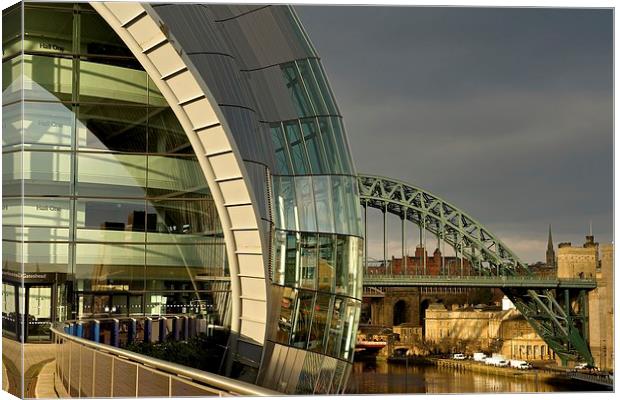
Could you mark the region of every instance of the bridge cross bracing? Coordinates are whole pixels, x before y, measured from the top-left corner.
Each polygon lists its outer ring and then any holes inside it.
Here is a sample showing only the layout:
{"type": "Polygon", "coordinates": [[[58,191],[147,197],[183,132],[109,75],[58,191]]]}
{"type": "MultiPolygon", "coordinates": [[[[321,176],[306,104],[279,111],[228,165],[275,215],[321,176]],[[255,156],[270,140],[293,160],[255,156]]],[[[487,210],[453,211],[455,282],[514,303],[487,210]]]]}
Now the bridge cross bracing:
{"type": "MultiPolygon", "coordinates": [[[[379,176],[359,175],[358,180],[361,206],[364,210],[364,230],[367,244],[367,208],[374,208],[383,212],[384,272],[388,275],[381,277],[370,275],[367,267],[364,278],[365,294],[380,297],[380,287],[397,286],[447,286],[500,287],[534,329],[565,364],[569,361],[584,361],[590,364],[594,363],[588,344],[587,291],[595,287],[596,281],[545,279],[535,276],[525,263],[486,227],[454,205],[427,191],[404,182],[379,176]],[[403,259],[406,264],[405,247],[405,222],[411,222],[419,227],[421,240],[426,240],[426,231],[436,236],[438,240],[451,246],[460,257],[465,259],[478,276],[450,280],[446,277],[426,277],[426,257],[424,257],[424,275],[394,275],[387,259],[387,227],[386,216],[388,212],[401,218],[403,233],[403,259]],[[369,287],[377,286],[372,293],[369,287]]],[[[364,265],[368,267],[368,251],[366,243],[364,265]]]]}

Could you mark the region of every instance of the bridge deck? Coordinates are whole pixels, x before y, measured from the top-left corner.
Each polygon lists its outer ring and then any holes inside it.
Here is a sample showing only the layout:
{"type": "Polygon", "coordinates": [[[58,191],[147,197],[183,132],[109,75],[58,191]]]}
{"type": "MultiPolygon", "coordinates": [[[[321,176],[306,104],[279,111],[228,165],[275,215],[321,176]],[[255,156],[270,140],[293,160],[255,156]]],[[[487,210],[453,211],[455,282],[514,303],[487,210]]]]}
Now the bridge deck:
{"type": "Polygon", "coordinates": [[[547,289],[560,288],[583,289],[592,289],[596,288],[596,281],[593,279],[566,279],[535,277],[507,276],[438,276],[416,275],[364,275],[363,282],[363,286],[386,287],[478,287],[501,288],[523,288],[536,289],[543,288],[547,289]]]}

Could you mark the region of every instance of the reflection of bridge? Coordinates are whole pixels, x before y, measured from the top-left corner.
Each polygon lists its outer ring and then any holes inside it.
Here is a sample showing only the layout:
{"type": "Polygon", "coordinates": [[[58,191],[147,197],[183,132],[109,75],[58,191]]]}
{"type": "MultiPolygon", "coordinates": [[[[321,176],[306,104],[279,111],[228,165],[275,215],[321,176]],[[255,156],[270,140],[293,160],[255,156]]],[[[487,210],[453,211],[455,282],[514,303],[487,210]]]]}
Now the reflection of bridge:
{"type": "Polygon", "coordinates": [[[462,287],[515,288],[562,289],[564,288],[573,289],[592,289],[596,287],[596,281],[592,279],[561,279],[549,277],[523,276],[454,276],[406,275],[402,274],[396,275],[388,275],[368,274],[364,276],[364,285],[372,287],[413,287],[418,286],[429,287],[462,287]]]}
{"type": "MultiPolygon", "coordinates": [[[[373,276],[367,272],[363,282],[366,287],[408,286],[449,286],[500,287],[539,335],[563,362],[581,360],[594,364],[588,344],[587,290],[595,288],[596,282],[589,280],[563,280],[537,277],[530,270],[505,244],[485,227],[460,209],[429,192],[400,181],[376,176],[360,175],[358,181],[361,202],[364,212],[364,235],[368,244],[367,213],[369,208],[379,209],[383,215],[383,271],[387,276],[373,276]],[[427,232],[437,238],[438,243],[447,244],[454,249],[456,256],[467,261],[477,276],[458,277],[440,276],[427,277],[395,274],[387,258],[387,217],[388,213],[398,216],[401,221],[402,257],[407,272],[406,237],[406,221],[414,223],[419,229],[420,246],[426,249],[427,232]]],[[[365,287],[365,292],[379,298],[382,290],[371,291],[365,287]]],[[[368,249],[366,244],[364,265],[368,265],[368,249]]],[[[426,256],[424,256],[424,269],[426,273],[426,256]]]]}

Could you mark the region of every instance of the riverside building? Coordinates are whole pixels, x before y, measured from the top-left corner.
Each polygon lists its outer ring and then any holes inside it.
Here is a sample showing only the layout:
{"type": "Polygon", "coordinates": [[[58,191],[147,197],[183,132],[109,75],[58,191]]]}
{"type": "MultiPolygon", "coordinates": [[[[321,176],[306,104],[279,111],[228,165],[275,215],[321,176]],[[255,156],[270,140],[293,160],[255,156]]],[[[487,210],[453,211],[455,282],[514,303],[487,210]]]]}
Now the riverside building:
{"type": "Polygon", "coordinates": [[[51,323],[108,316],[120,317],[185,314],[199,308],[207,310],[211,323],[229,332],[228,347],[229,375],[286,393],[335,393],[343,391],[350,371],[361,303],[363,237],[355,172],[340,113],[318,56],[293,10],[285,6],[233,6],[188,4],[106,3],[50,3],[22,2],[3,11],[3,335],[10,340],[29,343],[49,341],[51,323]]]}

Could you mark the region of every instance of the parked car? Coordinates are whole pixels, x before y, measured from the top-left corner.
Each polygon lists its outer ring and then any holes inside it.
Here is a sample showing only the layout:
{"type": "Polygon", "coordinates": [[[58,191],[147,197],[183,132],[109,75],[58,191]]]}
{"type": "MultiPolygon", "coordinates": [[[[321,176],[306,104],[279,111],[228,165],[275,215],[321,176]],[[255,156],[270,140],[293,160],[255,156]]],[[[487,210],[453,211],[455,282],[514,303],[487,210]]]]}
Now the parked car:
{"type": "Polygon", "coordinates": [[[487,358],[485,354],[483,353],[478,352],[473,354],[473,359],[474,361],[483,362],[487,358]]]}
{"type": "Polygon", "coordinates": [[[465,360],[466,358],[466,356],[464,354],[460,353],[456,353],[451,357],[455,360],[465,360]]]}

